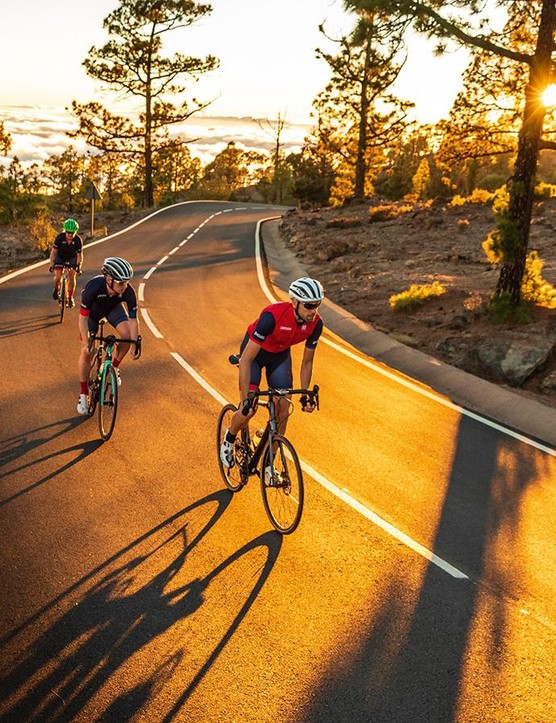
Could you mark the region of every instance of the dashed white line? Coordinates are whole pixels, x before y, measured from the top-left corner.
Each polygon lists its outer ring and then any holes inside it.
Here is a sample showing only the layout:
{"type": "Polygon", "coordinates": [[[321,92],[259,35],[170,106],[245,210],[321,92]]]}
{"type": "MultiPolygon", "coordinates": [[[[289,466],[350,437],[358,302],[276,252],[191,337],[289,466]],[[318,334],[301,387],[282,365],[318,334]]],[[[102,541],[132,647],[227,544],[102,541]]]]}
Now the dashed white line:
{"type": "Polygon", "coordinates": [[[160,332],[151,320],[147,310],[143,306],[140,310],[142,316],[145,323],[151,332],[155,337],[160,339],[164,338],[163,334],[160,332]]]}
{"type": "Polygon", "coordinates": [[[217,401],[223,406],[229,403],[223,396],[207,383],[205,379],[195,371],[196,370],[186,362],[181,355],[175,352],[171,352],[171,355],[199,385],[209,393],[217,401]]]}
{"type": "Polygon", "coordinates": [[[466,580],[470,579],[467,575],[401,531],[355,499],[344,490],[339,488],[305,462],[301,461],[301,467],[305,471],[323,487],[368,520],[418,554],[457,579],[466,580]]]}
{"type": "MultiPolygon", "coordinates": [[[[335,485],[302,460],[301,465],[304,470],[324,488],[382,530],[412,550],[456,579],[469,580],[468,576],[398,529],[352,497],[345,491],[335,485]]],[[[177,362],[196,382],[220,404],[223,406],[229,402],[216,390],[177,352],[171,352],[171,355],[177,362]]],[[[276,300],[268,288],[262,272],[262,261],[260,251],[260,226],[263,221],[258,221],[256,235],[256,261],[261,287],[271,302],[276,300]]],[[[148,327],[157,338],[163,338],[163,336],[153,324],[145,308],[141,308],[141,312],[148,327]]],[[[200,228],[210,219],[207,219],[191,234],[180,245],[186,242],[200,228]]],[[[169,257],[165,256],[157,266],[169,257]]],[[[212,218],[219,214],[213,214],[212,218]]]]}

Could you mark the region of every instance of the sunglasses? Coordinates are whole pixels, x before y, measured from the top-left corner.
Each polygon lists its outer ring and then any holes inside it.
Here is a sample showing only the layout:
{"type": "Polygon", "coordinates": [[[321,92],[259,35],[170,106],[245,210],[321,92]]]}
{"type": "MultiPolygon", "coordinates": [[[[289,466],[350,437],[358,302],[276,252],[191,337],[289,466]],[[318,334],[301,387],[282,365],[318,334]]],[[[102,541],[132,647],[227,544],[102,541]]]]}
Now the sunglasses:
{"type": "Polygon", "coordinates": [[[302,306],[306,309],[311,310],[317,309],[320,306],[321,302],[302,302],[302,306]]]}

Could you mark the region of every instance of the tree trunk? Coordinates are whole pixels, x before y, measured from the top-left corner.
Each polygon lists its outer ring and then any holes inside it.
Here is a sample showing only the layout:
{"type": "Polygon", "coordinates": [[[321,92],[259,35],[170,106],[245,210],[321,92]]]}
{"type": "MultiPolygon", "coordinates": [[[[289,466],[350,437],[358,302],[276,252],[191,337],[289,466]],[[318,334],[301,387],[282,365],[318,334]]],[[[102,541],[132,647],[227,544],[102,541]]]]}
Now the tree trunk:
{"type": "Polygon", "coordinates": [[[373,38],[367,39],[364,74],[362,80],[360,97],[361,101],[358,134],[357,151],[355,167],[354,194],[354,199],[358,201],[364,200],[365,196],[365,186],[367,171],[367,164],[366,160],[367,148],[367,130],[369,107],[369,101],[367,96],[368,90],[368,77],[370,62],[370,46],[373,38]]]}
{"type": "Polygon", "coordinates": [[[495,292],[497,296],[504,292],[509,293],[511,305],[517,305],[520,301],[522,284],[527,256],[537,163],[545,113],[545,108],[541,101],[541,93],[551,80],[551,55],[553,47],[553,38],[556,25],[556,3],[552,0],[544,0],[542,10],[536,49],[532,60],[527,87],[523,122],[520,132],[514,173],[508,187],[510,197],[508,211],[509,220],[513,223],[517,235],[508,249],[504,249],[501,269],[495,292]]]}
{"type": "Polygon", "coordinates": [[[147,76],[145,84],[145,121],[144,154],[144,200],[146,208],[154,207],[153,172],[152,143],[153,122],[152,111],[152,105],[153,101],[151,93],[152,89],[152,83],[151,72],[153,52],[152,35],[149,51],[149,59],[147,65],[147,76]]]}
{"type": "Polygon", "coordinates": [[[151,208],[154,204],[153,180],[152,143],[152,121],[151,102],[150,93],[147,93],[145,121],[145,135],[144,158],[144,202],[146,208],[151,208]]]}

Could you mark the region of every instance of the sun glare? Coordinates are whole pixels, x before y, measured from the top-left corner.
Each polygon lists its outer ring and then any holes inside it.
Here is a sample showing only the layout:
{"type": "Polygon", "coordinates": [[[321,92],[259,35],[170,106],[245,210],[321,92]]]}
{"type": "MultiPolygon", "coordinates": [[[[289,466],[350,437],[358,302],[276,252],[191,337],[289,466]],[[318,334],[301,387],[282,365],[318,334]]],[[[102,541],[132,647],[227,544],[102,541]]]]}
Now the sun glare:
{"type": "Polygon", "coordinates": [[[556,84],[551,84],[543,91],[542,96],[542,101],[545,106],[556,106],[556,84]]]}

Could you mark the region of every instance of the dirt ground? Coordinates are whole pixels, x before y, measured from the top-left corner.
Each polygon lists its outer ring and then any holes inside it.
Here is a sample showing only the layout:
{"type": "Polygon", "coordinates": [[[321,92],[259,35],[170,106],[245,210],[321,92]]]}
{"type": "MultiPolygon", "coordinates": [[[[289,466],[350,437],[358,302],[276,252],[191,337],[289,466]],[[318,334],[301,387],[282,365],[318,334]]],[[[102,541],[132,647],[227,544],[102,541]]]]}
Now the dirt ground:
{"type": "MultiPolygon", "coordinates": [[[[322,281],[328,297],[376,329],[395,337],[403,343],[473,374],[498,383],[478,362],[475,350],[483,341],[517,339],[533,345],[536,340],[550,338],[556,343],[556,311],[534,306],[531,322],[526,324],[495,324],[486,312],[485,305],[497,284],[499,269],[488,262],[481,245],[494,226],[492,210],[488,206],[469,203],[455,207],[440,205],[406,205],[389,203],[391,218],[379,221],[369,221],[377,207],[364,205],[291,212],[284,217],[281,226],[287,245],[298,257],[309,273],[322,281]],[[412,311],[393,311],[389,302],[390,297],[406,290],[412,285],[429,284],[436,280],[448,290],[441,296],[430,299],[412,311]]],[[[537,250],[544,263],[542,277],[556,286],[556,248],[554,244],[556,225],[556,199],[536,204],[528,248],[537,250]]],[[[556,353],[548,365],[516,391],[550,406],[556,406],[556,390],[544,388],[543,380],[552,372],[556,372],[556,353]]]]}
{"type": "MultiPolygon", "coordinates": [[[[483,307],[496,285],[499,270],[488,262],[481,245],[494,226],[492,210],[485,205],[467,204],[458,207],[389,204],[392,217],[379,221],[369,221],[377,206],[359,205],[339,209],[325,208],[313,211],[291,211],[283,218],[281,228],[288,247],[297,255],[309,273],[322,281],[329,298],[378,330],[393,336],[403,343],[476,375],[498,383],[478,362],[474,350],[486,339],[520,339],[533,345],[536,340],[550,338],[556,343],[556,311],[534,306],[532,323],[515,325],[493,323],[483,307]],[[390,308],[389,297],[406,290],[413,284],[428,284],[435,280],[447,288],[446,293],[411,311],[395,312],[390,308]]],[[[536,204],[531,231],[530,249],[536,249],[544,262],[542,276],[556,286],[556,199],[536,204]]],[[[21,229],[0,227],[0,275],[45,257],[30,248],[29,240],[21,229]]],[[[515,392],[556,408],[556,390],[543,388],[543,380],[551,373],[556,374],[556,352],[547,365],[515,392]]],[[[115,232],[127,227],[150,212],[98,212],[95,217],[95,228],[98,234],[115,232]]],[[[86,243],[91,217],[78,217],[86,243]]]]}

